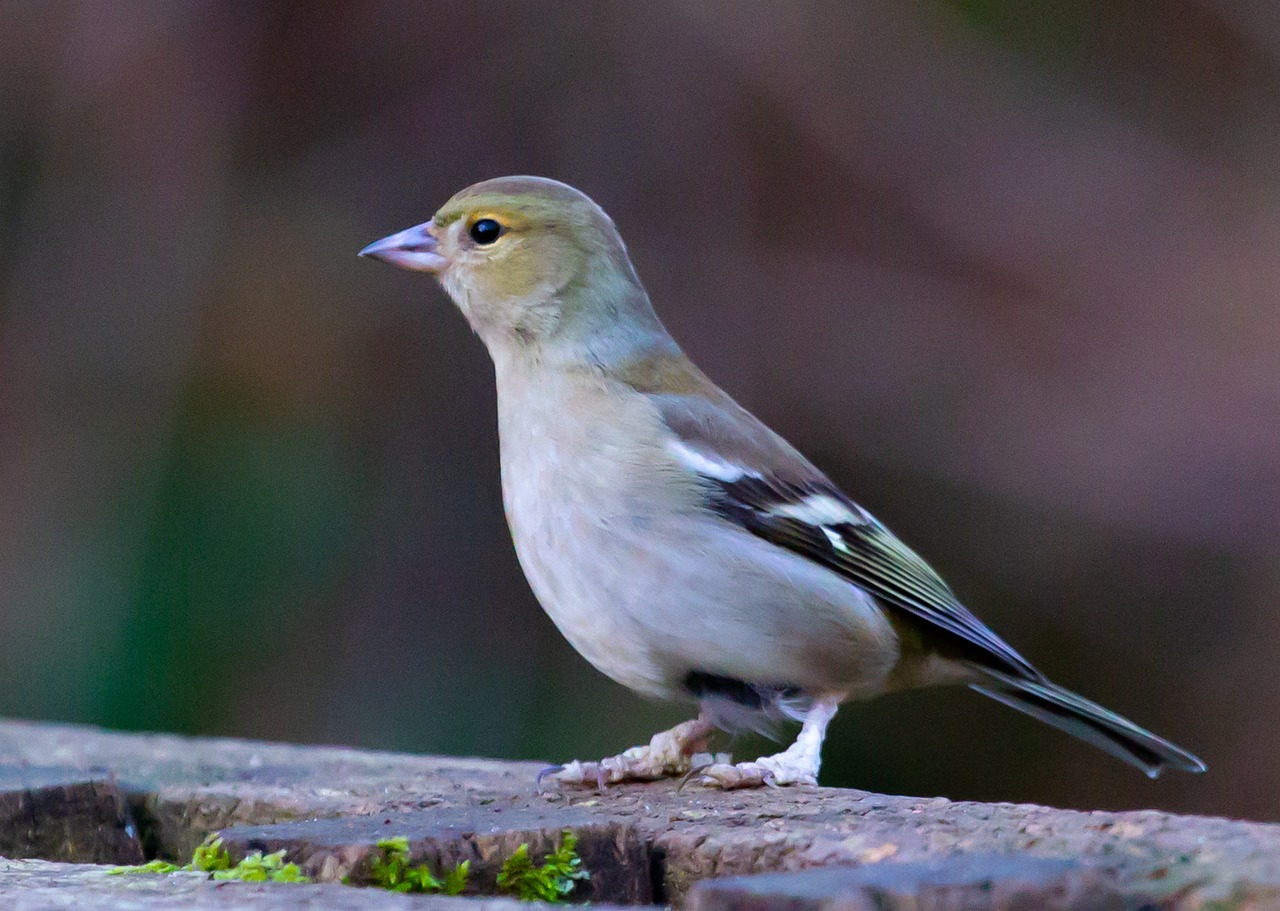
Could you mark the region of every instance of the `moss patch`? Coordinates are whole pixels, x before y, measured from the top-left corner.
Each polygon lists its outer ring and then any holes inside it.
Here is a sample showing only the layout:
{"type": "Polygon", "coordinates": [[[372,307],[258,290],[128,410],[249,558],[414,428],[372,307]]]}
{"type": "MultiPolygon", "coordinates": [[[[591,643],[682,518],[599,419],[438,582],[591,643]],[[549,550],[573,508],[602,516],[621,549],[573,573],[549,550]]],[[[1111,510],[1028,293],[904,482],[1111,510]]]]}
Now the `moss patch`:
{"type": "Polygon", "coordinates": [[[524,901],[565,902],[579,882],[590,879],[589,871],[583,868],[581,860],[576,851],[576,837],[570,830],[564,830],[560,847],[548,855],[541,866],[535,868],[528,855],[528,844],[521,844],[504,863],[497,877],[497,884],[499,891],[511,894],[524,901]]]}
{"type": "Polygon", "coordinates": [[[448,895],[457,895],[465,889],[470,869],[470,861],[465,861],[439,877],[435,876],[426,864],[412,865],[408,839],[402,836],[379,840],[376,844],[378,854],[370,864],[369,885],[397,892],[412,893],[436,893],[448,895]]]}
{"type": "Polygon", "coordinates": [[[191,862],[182,866],[161,860],[155,860],[143,865],[118,867],[110,871],[110,875],[133,874],[169,874],[177,872],[207,872],[213,880],[256,882],[282,882],[303,883],[311,881],[296,864],[284,862],[284,850],[265,855],[260,852],[253,852],[236,864],[232,864],[229,854],[222,846],[222,837],[211,834],[194,852],[191,862]]]}

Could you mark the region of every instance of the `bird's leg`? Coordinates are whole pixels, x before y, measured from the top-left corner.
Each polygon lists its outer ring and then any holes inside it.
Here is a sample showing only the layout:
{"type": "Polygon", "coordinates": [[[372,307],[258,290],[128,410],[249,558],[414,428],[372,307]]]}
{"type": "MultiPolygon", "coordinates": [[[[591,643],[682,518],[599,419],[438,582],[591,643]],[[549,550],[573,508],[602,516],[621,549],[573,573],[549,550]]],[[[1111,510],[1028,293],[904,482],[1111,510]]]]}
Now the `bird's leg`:
{"type": "Polygon", "coordinates": [[[717,763],[696,772],[700,783],[714,787],[729,789],[796,784],[816,785],[819,771],[822,745],[828,725],[836,713],[838,702],[833,699],[819,699],[805,717],[802,729],[794,743],[783,752],[734,765],[717,763]]]}
{"type": "Polygon", "coordinates": [[[684,722],[668,730],[655,734],[647,745],[633,747],[616,756],[608,757],[596,762],[583,762],[576,760],[545,773],[539,780],[551,781],[564,785],[593,787],[629,781],[647,781],[684,775],[690,770],[692,755],[706,748],[714,726],[704,713],[696,719],[684,722]]]}

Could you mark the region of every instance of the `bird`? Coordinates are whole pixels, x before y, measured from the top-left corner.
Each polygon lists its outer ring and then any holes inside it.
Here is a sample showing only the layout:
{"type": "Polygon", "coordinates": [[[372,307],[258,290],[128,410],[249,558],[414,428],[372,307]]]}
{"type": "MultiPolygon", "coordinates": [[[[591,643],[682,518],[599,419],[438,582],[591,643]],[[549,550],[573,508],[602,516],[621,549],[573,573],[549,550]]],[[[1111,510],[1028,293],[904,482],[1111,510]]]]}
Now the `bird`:
{"type": "Polygon", "coordinates": [[[929,565],[799,452],[730,397],[693,364],[659,320],[613,220],[589,196],[566,184],[543,177],[515,176],[482,181],[456,193],[428,221],[373,242],[359,255],[434,276],[488,350],[496,379],[502,498],[517,558],[537,600],[569,643],[602,674],[645,696],[697,703],[698,716],[614,756],[553,766],[547,777],[561,786],[593,786],[676,777],[723,789],[817,785],[823,740],[839,705],[900,690],[944,684],[963,685],[1086,741],[1156,777],[1166,768],[1203,773],[1207,765],[1191,753],[1050,680],[974,615],[929,565]],[[715,730],[770,729],[787,719],[801,723],[796,740],[779,753],[737,763],[704,752],[715,730]]]}

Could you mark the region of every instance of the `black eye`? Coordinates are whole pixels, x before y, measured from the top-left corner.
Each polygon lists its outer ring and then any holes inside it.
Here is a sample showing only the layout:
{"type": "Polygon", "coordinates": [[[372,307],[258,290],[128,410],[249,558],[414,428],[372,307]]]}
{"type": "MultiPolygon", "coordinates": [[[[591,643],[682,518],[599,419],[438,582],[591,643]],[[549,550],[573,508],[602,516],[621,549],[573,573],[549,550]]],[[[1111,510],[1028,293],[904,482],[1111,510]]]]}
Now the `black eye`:
{"type": "Polygon", "coordinates": [[[469,230],[470,237],[478,244],[483,245],[491,244],[497,240],[502,233],[502,226],[494,219],[485,218],[479,220],[472,224],[469,230]]]}

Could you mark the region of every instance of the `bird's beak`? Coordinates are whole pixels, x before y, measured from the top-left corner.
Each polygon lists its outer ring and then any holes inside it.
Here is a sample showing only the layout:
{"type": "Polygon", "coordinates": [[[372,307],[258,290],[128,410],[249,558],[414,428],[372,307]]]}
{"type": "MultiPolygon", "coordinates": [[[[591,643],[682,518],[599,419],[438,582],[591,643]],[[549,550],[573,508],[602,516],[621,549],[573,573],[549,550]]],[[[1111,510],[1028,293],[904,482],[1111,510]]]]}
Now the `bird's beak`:
{"type": "Polygon", "coordinates": [[[447,259],[439,253],[436,239],[429,231],[432,222],[426,222],[381,239],[365,247],[358,255],[377,259],[407,270],[438,273],[447,265],[447,259]]]}

